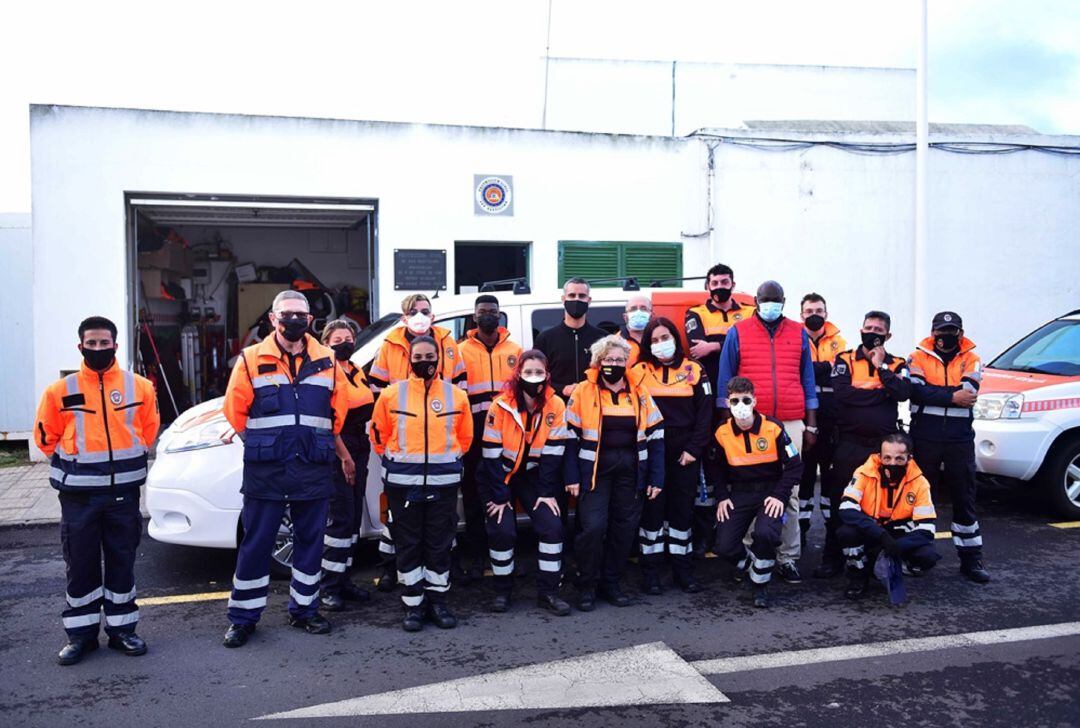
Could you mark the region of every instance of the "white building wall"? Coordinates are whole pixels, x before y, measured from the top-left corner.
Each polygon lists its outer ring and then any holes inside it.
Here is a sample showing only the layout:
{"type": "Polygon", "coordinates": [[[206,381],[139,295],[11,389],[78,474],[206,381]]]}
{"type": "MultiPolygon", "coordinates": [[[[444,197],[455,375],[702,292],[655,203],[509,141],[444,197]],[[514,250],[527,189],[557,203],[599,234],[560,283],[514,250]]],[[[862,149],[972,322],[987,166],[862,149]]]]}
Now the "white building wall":
{"type": "MultiPolygon", "coordinates": [[[[35,330],[74,331],[80,318],[93,312],[115,318],[123,331],[128,323],[124,223],[124,191],[376,198],[379,202],[379,311],[395,311],[403,293],[393,291],[392,252],[395,247],[447,249],[448,289],[453,291],[454,240],[532,240],[532,285],[538,289],[557,285],[557,240],[681,241],[680,232],[701,227],[704,185],[684,185],[686,179],[703,179],[703,145],[668,139],[300,119],[34,106],[32,116],[32,181],[34,265],[39,274],[34,292],[35,330]],[[476,217],[473,210],[473,173],[514,175],[514,217],[476,217]]],[[[42,336],[35,341],[35,391],[40,391],[64,369],[78,365],[78,353],[42,336]]],[[[684,245],[684,271],[698,270],[707,263],[707,245],[684,245]]],[[[128,342],[121,342],[121,361],[129,359],[128,342]]]]}
{"type": "Polygon", "coordinates": [[[33,348],[27,344],[35,338],[34,332],[41,330],[34,327],[32,295],[33,279],[31,223],[30,214],[15,214],[0,214],[0,281],[0,357],[8,374],[0,382],[0,439],[25,439],[32,430],[36,405],[35,392],[28,387],[24,373],[33,370],[33,348]]]}
{"type": "Polygon", "coordinates": [[[913,69],[681,62],[659,61],[628,61],[555,58],[551,60],[548,99],[548,128],[664,136],[672,134],[672,106],[674,102],[674,136],[683,136],[707,127],[737,127],[747,120],[814,119],[900,121],[914,119],[915,73],[913,69]]]}
{"type": "MultiPolygon", "coordinates": [[[[723,143],[715,149],[714,257],[734,267],[739,287],[752,292],[762,280],[777,279],[787,290],[787,315],[797,315],[799,299],[811,290],[827,297],[831,317],[853,343],[864,312],[875,307],[893,314],[892,353],[906,355],[929,330],[930,321],[913,322],[914,154],[867,156],[819,146],[796,152],[768,152],[723,143]]],[[[926,311],[955,310],[965,319],[966,331],[986,361],[1042,323],[1080,306],[1080,204],[1080,157],[1058,157],[1029,151],[1006,155],[961,155],[932,150],[929,156],[927,302],[926,311]]]]}

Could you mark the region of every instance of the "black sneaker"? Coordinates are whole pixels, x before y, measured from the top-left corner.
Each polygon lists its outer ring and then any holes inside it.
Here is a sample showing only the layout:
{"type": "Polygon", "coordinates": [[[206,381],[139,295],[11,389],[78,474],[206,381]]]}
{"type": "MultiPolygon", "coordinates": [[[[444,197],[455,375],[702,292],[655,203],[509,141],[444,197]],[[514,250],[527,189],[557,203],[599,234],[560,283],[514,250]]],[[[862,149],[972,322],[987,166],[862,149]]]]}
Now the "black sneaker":
{"type": "Polygon", "coordinates": [[[798,584],[802,582],[802,578],[796,566],[793,562],[785,562],[778,565],[776,571],[777,575],[786,582],[792,584],[798,584]]]}

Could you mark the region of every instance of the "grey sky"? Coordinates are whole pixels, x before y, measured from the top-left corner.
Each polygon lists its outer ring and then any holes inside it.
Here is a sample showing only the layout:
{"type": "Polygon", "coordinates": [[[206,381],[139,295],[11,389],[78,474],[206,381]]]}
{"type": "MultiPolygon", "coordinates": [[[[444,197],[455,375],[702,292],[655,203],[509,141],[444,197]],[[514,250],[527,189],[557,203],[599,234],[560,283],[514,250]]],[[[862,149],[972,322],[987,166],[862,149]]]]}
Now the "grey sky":
{"type": "MultiPolygon", "coordinates": [[[[0,51],[0,211],[29,210],[28,103],[52,103],[518,126],[539,126],[548,0],[418,2],[158,2],[49,3],[15,0],[0,8],[0,26],[6,33],[0,51]]],[[[707,0],[630,1],[553,0],[551,53],[560,56],[737,62],[913,67],[916,47],[915,2],[864,0],[781,1],[754,3],[707,0]]],[[[1045,133],[1080,133],[1080,4],[1074,0],[930,0],[930,116],[933,121],[1028,124],[1045,133]]]]}

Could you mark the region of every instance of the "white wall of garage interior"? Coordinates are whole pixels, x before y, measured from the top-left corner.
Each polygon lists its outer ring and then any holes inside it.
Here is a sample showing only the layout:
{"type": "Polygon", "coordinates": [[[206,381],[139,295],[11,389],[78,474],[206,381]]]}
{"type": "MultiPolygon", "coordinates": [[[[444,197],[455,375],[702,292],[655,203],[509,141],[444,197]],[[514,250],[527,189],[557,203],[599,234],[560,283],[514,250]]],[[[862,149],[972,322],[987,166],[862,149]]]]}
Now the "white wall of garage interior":
{"type": "MultiPolygon", "coordinates": [[[[819,146],[792,152],[763,151],[734,144],[719,144],[715,151],[715,169],[713,257],[733,265],[740,287],[750,290],[769,277],[782,282],[787,294],[789,315],[797,313],[799,298],[811,290],[827,297],[831,317],[854,343],[863,313],[872,307],[892,314],[894,336],[888,348],[897,355],[907,355],[929,331],[930,321],[913,322],[914,154],[865,155],[819,146]]],[[[927,265],[924,275],[928,317],[938,310],[954,310],[963,316],[966,332],[987,361],[1042,323],[1080,307],[1080,156],[1063,157],[1030,151],[991,155],[956,154],[930,149],[929,164],[927,265]]],[[[1012,136],[961,140],[1077,146],[1077,137],[1012,136]]],[[[911,137],[876,135],[874,142],[912,142],[911,137]]],[[[962,141],[934,134],[929,141],[962,141]]]]}
{"type": "MultiPolygon", "coordinates": [[[[454,240],[532,240],[532,285],[536,290],[556,286],[558,239],[681,242],[680,232],[704,225],[704,184],[684,184],[704,175],[704,146],[674,139],[343,121],[45,106],[34,106],[31,121],[33,229],[35,270],[48,271],[35,288],[35,330],[73,330],[88,308],[126,323],[124,196],[125,191],[370,198],[378,199],[380,312],[395,311],[404,292],[393,290],[393,248],[447,249],[449,291],[453,290],[454,240]],[[476,216],[473,209],[473,174],[514,175],[514,217],[476,216]]],[[[77,354],[38,336],[35,345],[35,391],[39,391],[63,369],[78,365],[77,354]]],[[[684,245],[684,271],[701,270],[707,263],[707,245],[684,245]]],[[[121,361],[130,357],[126,342],[121,343],[121,361]]]]}

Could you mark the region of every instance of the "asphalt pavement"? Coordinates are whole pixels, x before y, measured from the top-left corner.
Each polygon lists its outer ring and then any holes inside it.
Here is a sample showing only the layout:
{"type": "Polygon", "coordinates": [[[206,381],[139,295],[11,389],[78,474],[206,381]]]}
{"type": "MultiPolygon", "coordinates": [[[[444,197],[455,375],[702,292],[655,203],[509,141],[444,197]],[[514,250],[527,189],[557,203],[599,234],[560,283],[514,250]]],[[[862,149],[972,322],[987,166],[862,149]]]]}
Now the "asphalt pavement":
{"type": "MultiPolygon", "coordinates": [[[[673,589],[622,610],[600,603],[596,611],[557,618],[535,609],[531,573],[516,579],[516,601],[510,614],[485,611],[492,594],[490,580],[451,591],[450,605],[462,621],[456,630],[404,634],[398,597],[374,592],[372,602],[329,616],[336,629],[327,636],[310,636],[285,625],[288,584],[274,581],[263,622],[247,647],[229,651],[220,645],[235,553],[167,546],[143,537],[136,569],[142,617],[138,630],[151,647],[148,655],[132,659],[102,648],[74,667],[58,667],[53,660],[64,639],[58,614],[63,607],[64,573],[57,525],[0,529],[4,567],[0,576],[0,713],[6,726],[226,726],[300,710],[269,724],[287,726],[603,725],[692,726],[698,725],[811,726],[817,725],[1080,726],[1080,571],[1080,529],[1050,526],[1059,520],[1021,490],[983,490],[979,508],[992,584],[981,586],[962,581],[951,541],[937,541],[944,558],[929,575],[908,581],[909,603],[891,608],[880,589],[858,604],[843,599],[844,579],[774,585],[772,609],[754,610],[748,589],[727,584],[720,560],[708,559],[698,568],[707,588],[691,596],[673,589]]],[[[820,558],[820,524],[800,565],[807,576],[820,558]]],[[[375,574],[373,550],[366,550],[358,581],[370,583],[375,574]]],[[[518,560],[535,570],[530,540],[524,537],[518,560]]],[[[948,506],[939,509],[939,530],[948,525],[948,506]]],[[[633,566],[628,586],[637,589],[633,566]]]]}

